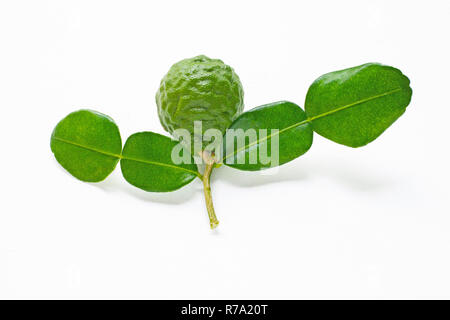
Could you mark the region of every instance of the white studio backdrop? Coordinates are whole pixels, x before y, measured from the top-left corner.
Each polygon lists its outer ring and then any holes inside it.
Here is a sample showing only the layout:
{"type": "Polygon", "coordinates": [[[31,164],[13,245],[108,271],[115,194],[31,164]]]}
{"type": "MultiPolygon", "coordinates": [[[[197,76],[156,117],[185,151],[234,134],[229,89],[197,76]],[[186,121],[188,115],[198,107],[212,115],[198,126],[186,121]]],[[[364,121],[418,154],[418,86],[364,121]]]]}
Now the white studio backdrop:
{"type": "Polygon", "coordinates": [[[0,219],[0,298],[88,298],[186,299],[415,298],[450,298],[450,279],[449,130],[450,106],[448,100],[450,1],[53,1],[0,1],[0,93],[2,149],[0,219]],[[274,101],[289,100],[302,106],[309,84],[324,73],[369,62],[379,62],[400,68],[410,79],[414,98],[404,115],[376,141],[363,148],[354,149],[338,145],[315,134],[311,151],[271,173],[243,172],[223,167],[213,173],[212,187],[216,210],[221,224],[213,233],[209,228],[200,180],[170,194],[146,193],[124,182],[118,166],[113,174],[100,184],[80,183],[64,171],[55,160],[49,148],[50,134],[57,122],[73,110],[88,107],[112,116],[120,128],[123,142],[132,133],[145,130],[164,133],[157,116],[154,95],[162,77],[174,62],[200,54],[219,59],[232,66],[240,77],[245,91],[245,110],[274,101]]]}

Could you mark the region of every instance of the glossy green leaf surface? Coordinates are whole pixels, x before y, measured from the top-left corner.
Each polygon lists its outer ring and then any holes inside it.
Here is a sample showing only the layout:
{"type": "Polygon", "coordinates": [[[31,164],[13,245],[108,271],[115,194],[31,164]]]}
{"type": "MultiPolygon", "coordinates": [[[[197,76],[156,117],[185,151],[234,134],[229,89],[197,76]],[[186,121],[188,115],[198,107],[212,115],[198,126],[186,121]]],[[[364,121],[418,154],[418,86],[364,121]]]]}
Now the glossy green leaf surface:
{"type": "Polygon", "coordinates": [[[293,103],[285,101],[281,101],[257,107],[240,115],[232,124],[229,129],[234,129],[235,136],[231,136],[229,130],[224,137],[223,148],[223,163],[228,166],[238,169],[252,171],[264,169],[274,166],[274,163],[267,163],[267,159],[263,159],[265,155],[272,158],[273,152],[278,152],[278,166],[286,163],[298,157],[308,151],[313,141],[313,132],[311,126],[307,121],[305,112],[297,105],[293,103]],[[248,129],[252,129],[256,130],[256,140],[251,139],[249,134],[245,139],[245,144],[240,146],[237,140],[243,137],[248,129]],[[274,139],[278,140],[278,147],[272,144],[274,139]],[[267,132],[259,131],[266,128],[267,132]],[[278,132],[270,131],[277,128],[278,132]],[[260,153],[263,150],[267,150],[267,152],[260,153]],[[238,129],[243,130],[238,134],[238,129]],[[252,152],[254,152],[252,161],[252,152]]]}
{"type": "Polygon", "coordinates": [[[305,110],[314,130],[324,137],[341,144],[352,147],[364,146],[374,140],[382,133],[398,118],[403,114],[411,99],[412,91],[409,85],[410,81],[400,70],[387,66],[374,63],[369,63],[363,65],[326,74],[318,78],[309,88],[305,102],[305,110]]]}
{"type": "Polygon", "coordinates": [[[166,192],[178,189],[192,181],[198,175],[197,167],[192,158],[190,164],[175,164],[172,160],[171,156],[173,148],[179,143],[165,136],[151,132],[140,132],[132,135],[128,138],[122,151],[121,168],[124,178],[131,184],[146,191],[159,192],[166,192]]]}
{"type": "Polygon", "coordinates": [[[75,177],[83,181],[90,182],[97,182],[105,179],[114,169],[120,157],[122,146],[121,138],[118,127],[110,117],[95,111],[89,110],[80,110],[70,114],[58,123],[51,136],[51,149],[57,161],[71,174],[75,177]]]}

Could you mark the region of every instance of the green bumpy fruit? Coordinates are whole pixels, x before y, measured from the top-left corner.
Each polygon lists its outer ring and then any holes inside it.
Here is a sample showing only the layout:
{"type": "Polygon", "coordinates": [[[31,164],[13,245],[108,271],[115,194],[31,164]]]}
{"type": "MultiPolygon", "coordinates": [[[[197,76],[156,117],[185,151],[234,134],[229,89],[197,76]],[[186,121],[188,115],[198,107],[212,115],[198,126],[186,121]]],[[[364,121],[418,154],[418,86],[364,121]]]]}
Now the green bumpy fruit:
{"type": "MultiPolygon", "coordinates": [[[[220,130],[223,134],[235,118],[243,112],[243,89],[238,76],[231,67],[216,59],[211,59],[203,55],[182,60],[174,64],[163,78],[156,94],[156,100],[160,122],[166,131],[173,135],[175,129],[187,129],[191,136],[191,151],[194,144],[194,139],[202,139],[198,136],[194,136],[194,121],[202,121],[202,133],[211,128],[220,130]]],[[[202,146],[203,148],[211,142],[203,141],[202,146]]]]}

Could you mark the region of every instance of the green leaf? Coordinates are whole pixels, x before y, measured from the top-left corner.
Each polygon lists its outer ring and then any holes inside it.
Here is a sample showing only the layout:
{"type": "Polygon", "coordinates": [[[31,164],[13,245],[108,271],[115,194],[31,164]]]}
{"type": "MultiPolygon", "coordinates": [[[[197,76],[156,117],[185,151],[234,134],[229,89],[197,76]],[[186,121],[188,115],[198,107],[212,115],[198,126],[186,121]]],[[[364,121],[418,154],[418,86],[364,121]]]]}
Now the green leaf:
{"type": "Polygon", "coordinates": [[[140,132],[132,135],[127,139],[122,153],[121,168],[124,178],[131,184],[146,191],[159,192],[166,192],[178,189],[192,181],[196,176],[200,177],[195,162],[189,154],[189,164],[175,164],[172,160],[171,156],[173,148],[177,146],[178,142],[172,140],[168,137],[151,132],[140,132]]]}
{"type": "Polygon", "coordinates": [[[122,147],[121,139],[118,127],[111,118],[101,113],[90,110],[80,110],[70,114],[58,123],[51,136],[51,149],[54,154],[57,161],[71,174],[75,177],[83,181],[90,182],[96,182],[104,180],[114,169],[119,160],[122,147]]]}
{"type": "Polygon", "coordinates": [[[341,144],[352,147],[364,146],[374,140],[398,118],[403,114],[411,99],[412,91],[409,86],[410,80],[395,68],[374,63],[369,63],[363,65],[326,74],[318,78],[310,87],[307,94],[305,104],[305,110],[314,130],[324,137],[341,144]]]}
{"type": "Polygon", "coordinates": [[[225,165],[238,169],[252,171],[268,168],[286,163],[298,157],[306,152],[312,144],[313,134],[311,126],[307,121],[305,112],[297,105],[293,103],[285,101],[281,101],[257,107],[240,115],[232,124],[225,135],[223,145],[223,161],[225,165]],[[248,134],[244,144],[239,145],[238,140],[245,138],[245,134],[248,129],[256,129],[256,139],[251,139],[248,134]],[[273,157],[278,151],[278,163],[266,161],[273,157]],[[233,137],[230,129],[235,130],[233,137]],[[259,130],[261,129],[267,129],[266,133],[259,130]],[[270,131],[277,128],[278,132],[270,131]],[[278,141],[278,149],[275,142],[278,141]],[[236,130],[242,129],[240,132],[236,130]]]}

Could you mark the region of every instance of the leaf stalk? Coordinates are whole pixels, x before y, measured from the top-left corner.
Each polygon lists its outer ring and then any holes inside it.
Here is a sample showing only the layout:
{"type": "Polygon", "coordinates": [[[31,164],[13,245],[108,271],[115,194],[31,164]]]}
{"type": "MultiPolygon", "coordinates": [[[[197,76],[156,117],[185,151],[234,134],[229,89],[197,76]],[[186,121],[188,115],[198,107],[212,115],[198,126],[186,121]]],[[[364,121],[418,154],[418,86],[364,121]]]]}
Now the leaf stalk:
{"type": "Polygon", "coordinates": [[[215,166],[215,162],[214,158],[209,153],[204,151],[202,154],[202,157],[205,162],[205,168],[202,179],[207,210],[210,222],[211,229],[215,228],[220,224],[216,216],[213,204],[211,192],[210,181],[210,177],[213,170],[215,166]]]}

